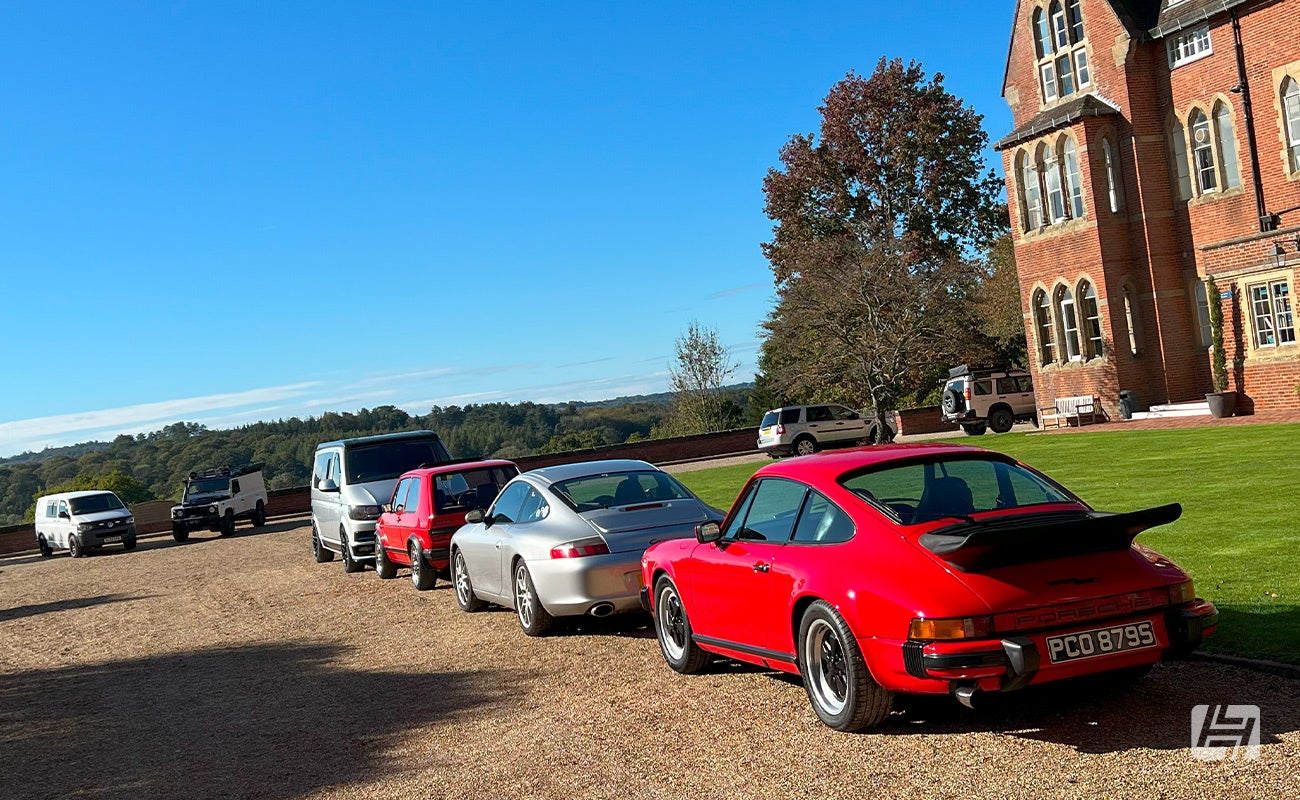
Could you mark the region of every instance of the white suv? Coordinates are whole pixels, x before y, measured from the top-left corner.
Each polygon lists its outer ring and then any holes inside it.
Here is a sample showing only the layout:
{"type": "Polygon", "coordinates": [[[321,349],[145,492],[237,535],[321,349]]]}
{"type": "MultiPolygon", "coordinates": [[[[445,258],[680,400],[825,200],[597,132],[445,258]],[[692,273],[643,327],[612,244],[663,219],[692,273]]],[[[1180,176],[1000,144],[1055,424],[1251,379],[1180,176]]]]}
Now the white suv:
{"type": "Polygon", "coordinates": [[[1023,370],[1004,368],[974,368],[963,365],[951,369],[942,394],[942,416],[945,421],[958,424],[967,435],[982,435],[988,428],[997,433],[1004,433],[1010,430],[1015,422],[1035,420],[1036,416],[1035,395],[1031,376],[1023,370]]]}
{"type": "Polygon", "coordinates": [[[265,523],[267,495],[262,473],[261,463],[234,468],[226,467],[190,473],[180,503],[171,508],[172,534],[176,542],[188,541],[190,531],[202,529],[218,532],[224,537],[233,536],[237,519],[248,518],[254,527],[260,527],[265,523]]]}
{"type": "MultiPolygon", "coordinates": [[[[760,425],[757,447],[775,458],[784,454],[807,455],[825,448],[854,446],[875,441],[881,425],[874,411],[862,414],[846,407],[834,404],[824,404],[778,408],[767,412],[760,425]]],[[[893,440],[894,429],[886,423],[883,440],[893,440]]]]}

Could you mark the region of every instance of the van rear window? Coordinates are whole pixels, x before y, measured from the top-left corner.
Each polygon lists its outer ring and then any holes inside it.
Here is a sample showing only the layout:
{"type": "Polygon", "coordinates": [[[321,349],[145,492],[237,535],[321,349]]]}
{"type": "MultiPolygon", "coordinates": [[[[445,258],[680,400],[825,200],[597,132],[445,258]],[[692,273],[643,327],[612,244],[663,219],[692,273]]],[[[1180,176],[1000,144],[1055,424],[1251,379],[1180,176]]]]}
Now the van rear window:
{"type": "Polygon", "coordinates": [[[449,453],[439,439],[412,440],[407,439],[388,442],[381,442],[347,449],[345,459],[345,469],[348,482],[352,484],[394,479],[405,472],[425,464],[430,465],[444,463],[452,460],[449,453]]]}

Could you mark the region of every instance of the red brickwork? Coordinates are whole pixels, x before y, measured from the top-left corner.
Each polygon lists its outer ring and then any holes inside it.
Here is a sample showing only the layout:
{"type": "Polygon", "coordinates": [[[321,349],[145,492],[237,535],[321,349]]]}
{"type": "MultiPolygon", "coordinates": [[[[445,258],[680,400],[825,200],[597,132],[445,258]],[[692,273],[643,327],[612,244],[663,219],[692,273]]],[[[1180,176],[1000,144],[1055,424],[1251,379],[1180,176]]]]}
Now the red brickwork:
{"type": "MultiPolygon", "coordinates": [[[[1211,53],[1170,70],[1165,40],[1127,31],[1107,0],[1082,0],[1091,84],[1082,88],[1116,108],[1119,113],[1083,116],[1002,150],[1031,362],[1040,406],[1066,395],[1096,394],[1113,417],[1119,388],[1137,390],[1141,405],[1197,399],[1213,387],[1192,286],[1212,274],[1235,298],[1225,302],[1225,333],[1234,389],[1244,394],[1238,405],[1245,410],[1300,407],[1295,387],[1300,365],[1300,345],[1255,347],[1252,343],[1246,291],[1251,282],[1281,276],[1295,293],[1297,269],[1277,270],[1271,245],[1281,241],[1298,267],[1300,242],[1290,227],[1300,223],[1300,210],[1284,216],[1282,231],[1260,235],[1242,92],[1233,90],[1239,82],[1234,34],[1229,11],[1209,16],[1211,53]],[[1180,200],[1171,174],[1170,131],[1175,114],[1185,126],[1194,108],[1211,118],[1217,102],[1230,112],[1240,186],[1180,200]],[[1020,204],[1016,159],[1066,135],[1076,143],[1085,210],[1084,217],[1026,232],[1020,204]],[[1081,362],[1040,364],[1033,300],[1036,289],[1051,293],[1062,284],[1075,291],[1085,277],[1095,287],[1106,355],[1081,362]],[[1111,141],[1122,207],[1111,211],[1102,140],[1111,141]],[[1131,293],[1136,352],[1131,349],[1125,289],[1131,293]]],[[[1281,82],[1287,74],[1300,81],[1300,0],[1258,1],[1237,6],[1266,207],[1271,213],[1300,205],[1300,173],[1289,172],[1281,98],[1281,82]]],[[[1043,103],[1031,20],[1035,7],[1047,9],[1047,3],[1021,0],[1014,23],[1004,91],[1018,129],[1043,112],[1080,98],[1080,92],[1050,103],[1043,103]]]]}

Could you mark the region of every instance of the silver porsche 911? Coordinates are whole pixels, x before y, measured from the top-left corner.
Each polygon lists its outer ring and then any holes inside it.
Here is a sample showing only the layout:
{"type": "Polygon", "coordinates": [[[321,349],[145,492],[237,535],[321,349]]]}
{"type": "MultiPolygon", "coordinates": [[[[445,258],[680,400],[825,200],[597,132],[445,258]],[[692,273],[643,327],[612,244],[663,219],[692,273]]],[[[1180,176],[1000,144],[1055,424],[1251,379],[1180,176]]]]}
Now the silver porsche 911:
{"type": "Polygon", "coordinates": [[[691,537],[697,524],[723,519],[723,513],[706,505],[670,475],[648,463],[634,460],[607,460],[542,468],[521,474],[505,486],[487,511],[471,511],[451,541],[451,570],[458,603],[465,612],[479,610],[486,601],[514,608],[524,633],[535,636],[546,632],[555,617],[587,614],[598,617],[639,609],[640,559],[647,546],[665,539],[691,537]]]}

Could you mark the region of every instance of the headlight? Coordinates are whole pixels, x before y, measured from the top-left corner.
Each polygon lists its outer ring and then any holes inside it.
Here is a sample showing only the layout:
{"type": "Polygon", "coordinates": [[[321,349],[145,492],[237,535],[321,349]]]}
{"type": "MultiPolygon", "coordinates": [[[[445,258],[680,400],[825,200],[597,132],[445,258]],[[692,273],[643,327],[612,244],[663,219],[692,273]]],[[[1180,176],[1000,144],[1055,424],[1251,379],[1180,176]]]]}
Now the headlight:
{"type": "Polygon", "coordinates": [[[349,506],[349,517],[354,520],[377,520],[382,512],[382,508],[377,505],[360,505],[356,506],[349,506]]]}
{"type": "Polygon", "coordinates": [[[125,524],[127,525],[131,525],[135,523],[135,520],[133,516],[130,516],[125,519],[125,524]]]}
{"type": "Polygon", "coordinates": [[[211,514],[218,514],[218,507],[215,505],[210,505],[207,510],[211,514]]]}
{"type": "Polygon", "coordinates": [[[90,531],[94,529],[94,523],[78,523],[77,528],[78,532],[86,532],[90,531]]]}
{"type": "Polygon", "coordinates": [[[172,514],[172,518],[181,518],[183,513],[182,509],[173,509],[172,514]]]}

